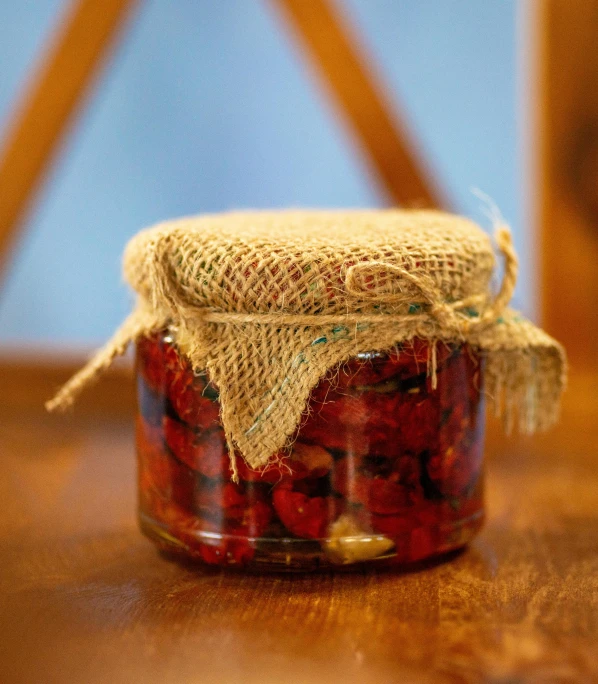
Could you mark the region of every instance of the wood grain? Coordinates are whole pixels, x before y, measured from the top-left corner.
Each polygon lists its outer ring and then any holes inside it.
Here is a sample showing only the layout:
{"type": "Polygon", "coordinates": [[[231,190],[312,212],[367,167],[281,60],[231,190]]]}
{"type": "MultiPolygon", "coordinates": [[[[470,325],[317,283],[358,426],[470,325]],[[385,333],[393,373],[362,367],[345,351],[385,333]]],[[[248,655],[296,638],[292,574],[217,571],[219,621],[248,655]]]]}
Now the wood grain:
{"type": "Polygon", "coordinates": [[[598,89],[598,3],[585,0],[560,1],[535,3],[541,28],[539,39],[541,96],[537,104],[537,129],[539,133],[540,195],[541,294],[543,325],[566,346],[572,365],[581,368],[597,369],[598,357],[595,349],[598,332],[598,89]]]}
{"type": "Polygon", "coordinates": [[[77,0],[72,4],[51,44],[42,55],[36,73],[15,110],[13,116],[0,147],[0,275],[33,194],[56,151],[66,129],[113,42],[114,37],[136,0],[77,0]]]}
{"type": "MultiPolygon", "coordinates": [[[[2,459],[0,537],[0,670],[3,684],[173,682],[279,683],[460,682],[598,682],[598,474],[595,457],[598,440],[594,409],[576,411],[565,406],[563,426],[541,439],[491,439],[488,455],[488,521],[481,535],[466,551],[445,562],[404,574],[393,572],[283,576],[247,576],[180,565],[161,557],[137,531],[135,519],[134,460],[131,421],[121,422],[100,415],[53,417],[20,413],[0,416],[0,452],[2,459]]],[[[589,396],[593,382],[588,381],[577,397],[589,396]]]]}
{"type": "Polygon", "coordinates": [[[447,202],[433,182],[430,173],[421,157],[421,150],[410,140],[405,126],[386,93],[380,79],[366,58],[365,54],[348,24],[329,0],[272,0],[289,23],[301,46],[306,52],[316,72],[332,98],[342,119],[348,124],[378,178],[380,184],[394,204],[411,207],[447,207],[447,202]]]}

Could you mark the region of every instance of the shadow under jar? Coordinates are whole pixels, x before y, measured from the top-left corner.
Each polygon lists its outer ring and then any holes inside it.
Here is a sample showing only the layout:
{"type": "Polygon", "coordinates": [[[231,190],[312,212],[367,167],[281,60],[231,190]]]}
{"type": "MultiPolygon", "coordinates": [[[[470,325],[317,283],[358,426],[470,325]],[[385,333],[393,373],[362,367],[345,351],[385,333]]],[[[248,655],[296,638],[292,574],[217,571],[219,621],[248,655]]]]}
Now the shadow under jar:
{"type": "Polygon", "coordinates": [[[188,361],[177,349],[174,337],[168,331],[141,339],[136,347],[139,409],[136,431],[139,481],[139,512],[142,531],[162,549],[207,564],[269,570],[311,570],[335,567],[404,566],[462,547],[477,533],[483,523],[483,458],[484,416],[482,359],[467,345],[436,343],[437,385],[434,390],[428,371],[429,342],[417,339],[397,346],[389,353],[364,353],[328,373],[315,387],[289,454],[282,454],[266,466],[254,471],[237,455],[239,482],[233,483],[225,437],[219,417],[219,391],[205,374],[194,374],[188,361]]]}

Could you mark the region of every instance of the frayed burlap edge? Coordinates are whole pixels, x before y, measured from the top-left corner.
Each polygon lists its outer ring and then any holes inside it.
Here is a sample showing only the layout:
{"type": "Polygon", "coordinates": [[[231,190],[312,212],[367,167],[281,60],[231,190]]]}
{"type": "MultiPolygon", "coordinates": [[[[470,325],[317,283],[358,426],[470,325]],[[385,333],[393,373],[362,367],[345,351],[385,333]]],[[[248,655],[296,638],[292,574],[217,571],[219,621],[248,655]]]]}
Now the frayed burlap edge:
{"type": "Polygon", "coordinates": [[[494,325],[471,336],[468,342],[485,357],[485,391],[497,417],[502,417],[507,434],[515,427],[525,435],[547,429],[559,419],[560,399],[567,382],[567,364],[565,350],[558,342],[527,320],[518,312],[507,309],[494,325]]]}

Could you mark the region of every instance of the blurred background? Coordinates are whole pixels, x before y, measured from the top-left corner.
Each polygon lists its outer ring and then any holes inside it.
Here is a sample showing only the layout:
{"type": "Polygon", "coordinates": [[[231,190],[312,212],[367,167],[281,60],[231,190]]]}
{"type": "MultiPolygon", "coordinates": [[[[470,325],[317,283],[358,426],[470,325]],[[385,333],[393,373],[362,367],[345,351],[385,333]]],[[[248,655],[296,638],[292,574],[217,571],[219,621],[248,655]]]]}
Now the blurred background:
{"type": "Polygon", "coordinates": [[[522,262],[514,304],[566,344],[574,368],[594,370],[594,340],[598,332],[597,216],[598,212],[598,67],[594,48],[598,23],[598,3],[582,0],[491,0],[484,2],[425,0],[310,0],[178,0],[175,4],[160,0],[42,0],[32,3],[3,0],[0,11],[0,372],[25,357],[48,359],[72,366],[108,337],[131,308],[131,294],[121,282],[120,259],[125,242],[142,227],[177,216],[239,208],[438,206],[469,215],[491,232],[485,205],[471,189],[478,188],[492,198],[512,228],[522,262]]]}
{"type": "MultiPolygon", "coordinates": [[[[135,7],[45,180],[6,268],[0,299],[0,344],[89,349],[108,337],[130,308],[130,296],[120,279],[120,257],[125,241],[143,226],[175,216],[245,207],[379,207],[389,202],[352,134],[324,92],[278,4],[266,0],[178,1],[152,0],[135,7]]],[[[526,181],[525,84],[529,63],[516,44],[527,18],[517,0],[483,1],[342,0],[337,6],[385,91],[394,111],[401,112],[406,128],[451,208],[469,215],[492,228],[471,188],[476,187],[491,195],[513,228],[524,265],[517,293],[518,305],[533,315],[535,303],[526,181]]],[[[0,123],[5,129],[33,68],[69,5],[62,0],[38,0],[34,3],[5,0],[0,4],[0,123]]]]}

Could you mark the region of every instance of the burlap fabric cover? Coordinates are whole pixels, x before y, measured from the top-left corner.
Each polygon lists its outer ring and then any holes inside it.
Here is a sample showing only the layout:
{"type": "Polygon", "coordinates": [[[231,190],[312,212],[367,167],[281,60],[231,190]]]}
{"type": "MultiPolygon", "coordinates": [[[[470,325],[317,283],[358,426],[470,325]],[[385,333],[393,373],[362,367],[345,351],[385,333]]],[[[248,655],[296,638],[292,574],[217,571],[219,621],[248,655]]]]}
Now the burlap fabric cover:
{"type": "Polygon", "coordinates": [[[48,403],[49,409],[68,407],[79,390],[140,336],[169,325],[197,372],[206,369],[220,390],[221,416],[231,453],[241,454],[252,468],[263,465],[287,446],[298,426],[312,388],[328,370],[361,352],[391,349],[396,344],[416,336],[432,340],[428,369],[435,384],[435,346],[446,341],[466,341],[485,355],[486,392],[509,426],[515,420],[526,433],[550,425],[556,418],[565,376],[565,356],[561,345],[507,307],[515,282],[518,265],[507,228],[499,228],[495,237],[506,261],[501,286],[491,288],[496,261],[490,239],[477,225],[461,217],[433,211],[389,210],[385,211],[267,212],[221,214],[176,220],[142,231],[129,242],[124,255],[124,277],[138,294],[138,305],[107,346],[48,403]]]}

